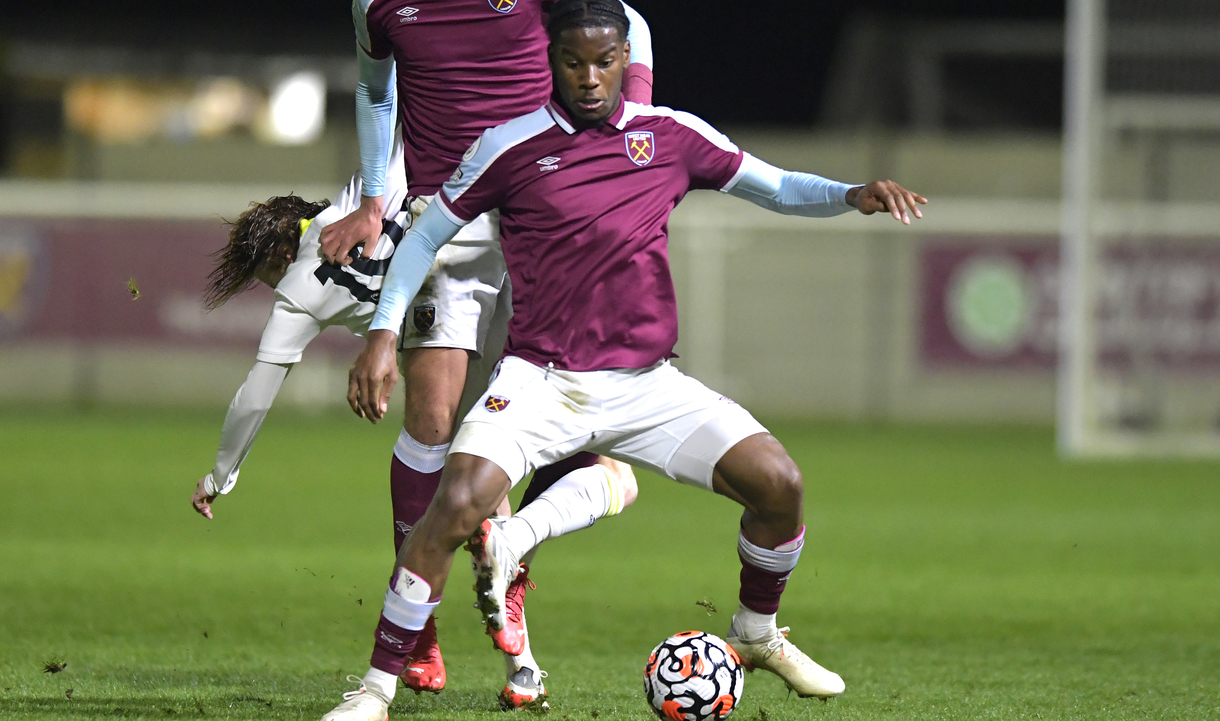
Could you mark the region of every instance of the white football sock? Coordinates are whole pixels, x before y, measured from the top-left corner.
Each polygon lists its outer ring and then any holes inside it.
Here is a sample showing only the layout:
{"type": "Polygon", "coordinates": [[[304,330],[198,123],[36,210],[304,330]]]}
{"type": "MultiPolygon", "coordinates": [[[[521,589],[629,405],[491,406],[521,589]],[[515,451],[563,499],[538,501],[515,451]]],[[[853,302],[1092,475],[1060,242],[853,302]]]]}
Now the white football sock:
{"type": "Polygon", "coordinates": [[[527,567],[531,567],[538,549],[537,545],[524,555],[520,557],[519,563],[527,567]]]}
{"type": "Polygon", "coordinates": [[[776,614],[762,614],[751,610],[739,603],[739,607],[732,619],[728,636],[734,636],[749,642],[756,642],[772,636],[777,628],[776,619],[776,614]]]}
{"type": "Polygon", "coordinates": [[[431,446],[421,443],[408,434],[404,427],[401,431],[394,448],[394,456],[402,463],[413,470],[423,473],[432,473],[443,469],[450,443],[431,446]]]}
{"type": "Polygon", "coordinates": [[[564,476],[531,503],[501,525],[508,539],[508,546],[517,558],[522,558],[532,549],[546,540],[591,526],[597,519],[619,513],[624,507],[623,494],[604,466],[595,465],[573,471],[564,476]]]}
{"type": "Polygon", "coordinates": [[[505,653],[506,671],[510,679],[520,668],[529,668],[536,672],[540,670],[533,656],[529,642],[527,623],[523,616],[522,623],[523,629],[525,629],[525,645],[522,653],[515,656],[505,653]]]}
{"type": "Polygon", "coordinates": [[[398,678],[392,674],[370,667],[369,671],[365,675],[362,680],[365,687],[382,695],[390,701],[394,700],[396,691],[398,678]]]}

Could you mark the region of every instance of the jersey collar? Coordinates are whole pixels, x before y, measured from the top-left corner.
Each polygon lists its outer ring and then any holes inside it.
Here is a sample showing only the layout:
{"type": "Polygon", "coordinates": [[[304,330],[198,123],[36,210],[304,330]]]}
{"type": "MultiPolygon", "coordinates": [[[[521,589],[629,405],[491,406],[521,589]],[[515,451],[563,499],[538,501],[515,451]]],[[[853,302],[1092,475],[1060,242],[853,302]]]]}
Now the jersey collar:
{"type": "MultiPolygon", "coordinates": [[[[571,135],[577,132],[569,115],[563,107],[559,97],[556,91],[552,96],[546,107],[548,111],[558,126],[562,128],[567,134],[571,135]]],[[[621,131],[626,125],[625,109],[628,101],[620,95],[620,104],[607,120],[606,125],[611,126],[621,131]]]]}

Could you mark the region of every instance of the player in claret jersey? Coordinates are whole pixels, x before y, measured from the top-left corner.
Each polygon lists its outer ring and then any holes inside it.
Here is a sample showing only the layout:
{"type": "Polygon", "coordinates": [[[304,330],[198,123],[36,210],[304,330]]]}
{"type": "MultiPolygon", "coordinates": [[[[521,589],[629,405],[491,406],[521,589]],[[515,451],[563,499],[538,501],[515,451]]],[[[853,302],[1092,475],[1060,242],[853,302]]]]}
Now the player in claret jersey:
{"type": "MultiPolygon", "coordinates": [[[[328,261],[348,264],[350,250],[363,243],[365,256],[374,249],[386,203],[384,182],[395,114],[400,119],[410,206],[423,209],[457,168],[466,149],[488,128],[540,107],[552,91],[544,18],[552,0],[353,0],[360,80],[356,96],[363,184],[361,204],[352,214],[322,229],[321,244],[328,261]]],[[[481,395],[492,365],[500,356],[505,325],[511,312],[509,281],[499,243],[498,215],[490,211],[466,226],[438,256],[401,329],[399,344],[406,394],[404,425],[391,458],[391,485],[396,545],[400,546],[434,494],[458,416],[481,395]]],[[[614,513],[635,498],[635,480],[628,466],[590,454],[580,454],[535,474],[533,488],[556,484],[551,506],[565,521],[539,529],[542,536],[588,525],[588,519],[614,513]]],[[[508,592],[514,601],[505,625],[487,628],[499,648],[505,649],[508,678],[502,697],[507,706],[532,700],[543,692],[541,673],[530,652],[521,605],[528,582],[528,557],[521,558],[525,569],[508,592]]],[[[389,670],[413,690],[439,691],[446,677],[431,619],[408,664],[389,670]]],[[[647,24],[629,8],[633,20],[630,39],[634,50],[625,90],[630,99],[651,101],[651,50],[647,24]]],[[[364,682],[392,696],[394,677],[372,674],[364,682]]],[[[376,407],[365,415],[375,423],[386,407],[376,407]]]]}
{"type": "MultiPolygon", "coordinates": [[[[479,600],[490,625],[505,611],[504,590],[516,574],[516,556],[528,549],[529,540],[486,519],[505,492],[531,470],[580,451],[597,452],[726,496],[744,506],[737,548],[742,565],[739,604],[727,636],[746,664],[776,673],[801,696],[829,697],[843,692],[843,679],[814,662],[783,635],[775,619],[786,580],[795,567],[804,541],[802,475],[779,442],[743,408],[669,365],[678,331],[675,295],[667,259],[667,223],[674,206],[692,189],[718,189],[777,212],[817,217],[857,210],[865,214],[884,211],[906,224],[926,200],[888,180],[855,187],[804,173],[781,170],[743,152],[707,123],[689,114],[622,100],[621,84],[628,57],[626,19],[617,0],[561,0],[551,12],[548,29],[555,93],[544,106],[484,133],[407,236],[392,262],[365,348],[351,374],[352,393],[365,414],[384,402],[395,378],[395,335],[438,250],[481,214],[499,208],[502,246],[513,285],[514,310],[504,357],[486,393],[465,418],[454,440],[437,493],[400,553],[375,638],[372,669],[396,669],[396,660],[409,653],[444,584],[456,549],[469,538],[484,591],[479,600]]],[[[380,699],[353,698],[348,709],[366,703],[370,719],[385,711],[380,699]]]]}

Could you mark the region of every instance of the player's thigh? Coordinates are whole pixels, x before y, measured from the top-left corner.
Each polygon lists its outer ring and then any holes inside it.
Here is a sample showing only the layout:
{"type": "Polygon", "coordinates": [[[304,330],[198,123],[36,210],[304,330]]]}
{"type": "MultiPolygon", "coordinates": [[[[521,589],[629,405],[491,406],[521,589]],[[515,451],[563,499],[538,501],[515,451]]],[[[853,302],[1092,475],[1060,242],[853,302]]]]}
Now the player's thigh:
{"type": "Polygon", "coordinates": [[[430,445],[437,445],[450,441],[467,374],[469,352],[461,349],[445,348],[409,348],[402,351],[400,357],[400,370],[404,378],[405,407],[403,424],[408,433],[419,442],[430,445]]]}
{"type": "Polygon", "coordinates": [[[504,470],[513,486],[532,470],[555,462],[583,448],[591,435],[585,417],[572,412],[570,403],[556,387],[547,381],[547,370],[510,355],[502,360],[487,390],[462,421],[449,453],[466,453],[493,461],[504,470]]]}
{"type": "Polygon", "coordinates": [[[752,415],[738,404],[690,377],[674,371],[664,378],[665,382],[647,390],[637,409],[639,429],[622,435],[611,443],[595,448],[601,453],[629,464],[644,467],[689,485],[712,491],[715,466],[729,449],[748,437],[767,431],[752,415]]]}

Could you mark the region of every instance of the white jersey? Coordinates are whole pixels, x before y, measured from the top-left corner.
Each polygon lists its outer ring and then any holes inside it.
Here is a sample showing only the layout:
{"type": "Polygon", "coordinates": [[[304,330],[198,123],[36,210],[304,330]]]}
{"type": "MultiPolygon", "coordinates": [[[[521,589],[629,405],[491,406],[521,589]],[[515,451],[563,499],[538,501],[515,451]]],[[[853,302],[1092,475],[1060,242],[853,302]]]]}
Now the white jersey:
{"type": "Polygon", "coordinates": [[[362,187],[360,176],[356,175],[330,206],[309,222],[301,237],[296,259],[288,268],[275,290],[276,300],[260,341],[257,360],[270,363],[289,364],[299,362],[307,345],[327,326],[342,324],[359,337],[365,335],[376,307],[383,279],[393,253],[411,223],[411,210],[404,205],[408,194],[402,157],[403,147],[399,139],[390,158],[384,197],[385,219],[382,232],[371,258],[355,258],[348,266],[336,266],[325,262],[321,255],[320,236],[322,228],[344,217],[359,207],[362,187]]]}

